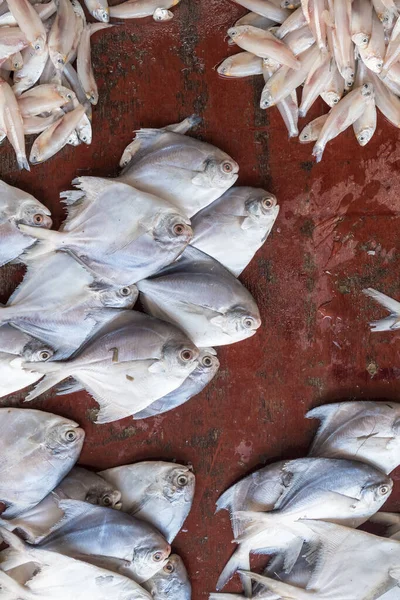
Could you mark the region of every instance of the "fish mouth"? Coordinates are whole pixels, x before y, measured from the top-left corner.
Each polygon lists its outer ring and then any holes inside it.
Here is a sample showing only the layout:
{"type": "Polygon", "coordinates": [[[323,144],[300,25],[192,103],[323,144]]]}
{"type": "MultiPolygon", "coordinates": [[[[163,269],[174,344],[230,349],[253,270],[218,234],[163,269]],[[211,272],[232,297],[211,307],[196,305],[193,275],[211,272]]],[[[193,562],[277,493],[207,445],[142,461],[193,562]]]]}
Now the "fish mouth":
{"type": "Polygon", "coordinates": [[[115,503],[113,508],[116,510],[121,510],[122,508],[122,502],[120,501],[116,503],[115,503]]]}

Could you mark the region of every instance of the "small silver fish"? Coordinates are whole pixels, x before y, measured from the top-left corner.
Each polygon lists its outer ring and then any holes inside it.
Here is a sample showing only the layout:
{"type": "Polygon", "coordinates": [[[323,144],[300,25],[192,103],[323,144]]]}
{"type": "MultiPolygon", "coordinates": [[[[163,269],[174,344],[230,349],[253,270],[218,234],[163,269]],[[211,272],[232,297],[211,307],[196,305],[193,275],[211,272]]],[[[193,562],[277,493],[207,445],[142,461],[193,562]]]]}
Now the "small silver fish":
{"type": "Polygon", "coordinates": [[[163,567],[150,579],[143,583],[143,587],[150,592],[153,600],[169,600],[172,598],[175,600],[191,600],[191,584],[186,569],[182,560],[177,554],[172,554],[163,567]]]}

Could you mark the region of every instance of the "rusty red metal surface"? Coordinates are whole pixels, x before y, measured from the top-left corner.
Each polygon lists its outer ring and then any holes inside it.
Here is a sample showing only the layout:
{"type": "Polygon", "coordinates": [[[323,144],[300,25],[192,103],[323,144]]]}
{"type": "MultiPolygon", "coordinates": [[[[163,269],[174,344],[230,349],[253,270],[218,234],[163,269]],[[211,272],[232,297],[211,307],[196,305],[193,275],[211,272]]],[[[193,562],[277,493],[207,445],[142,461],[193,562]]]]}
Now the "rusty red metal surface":
{"type": "MultiPolygon", "coordinates": [[[[93,115],[94,139],[91,146],[68,147],[50,161],[27,172],[17,172],[15,160],[7,143],[0,148],[0,175],[8,182],[31,192],[51,208],[58,227],[64,214],[58,196],[77,174],[115,176],[120,155],[138,126],[159,126],[178,121],[195,112],[204,119],[195,134],[229,152],[241,166],[239,184],[264,186],[277,195],[282,209],[274,230],[264,247],[241,277],[258,302],[264,323],[256,336],[242,343],[220,349],[221,370],[215,379],[202,394],[174,412],[143,421],[126,420],[97,427],[89,420],[95,403],[85,392],[56,398],[52,393],[30,405],[77,419],[85,427],[87,435],[81,463],[100,469],[152,457],[193,463],[198,482],[193,510],[174,546],[185,560],[192,578],[194,600],[207,597],[233,548],[227,514],[214,515],[215,500],[227,486],[257,466],[280,458],[305,456],[317,424],[303,418],[308,408],[334,400],[354,398],[385,398],[396,400],[400,394],[399,333],[370,334],[367,321],[384,314],[360,291],[369,285],[400,299],[398,260],[398,215],[400,148],[398,131],[380,116],[377,132],[366,148],[359,148],[351,129],[329,144],[321,164],[313,164],[310,146],[289,139],[276,108],[263,112],[257,107],[262,86],[260,78],[233,81],[221,80],[212,68],[230,52],[225,39],[226,29],[246,11],[227,0],[183,0],[171,22],[159,25],[149,19],[120,25],[95,38],[93,55],[101,99],[93,115]]],[[[2,301],[6,300],[21,276],[21,268],[8,266],[0,270],[2,301]]],[[[395,490],[387,507],[400,511],[400,471],[394,474],[395,490]]],[[[309,112],[310,120],[325,111],[322,101],[309,112]]],[[[17,394],[7,401],[19,406],[24,394],[17,394]]]]}

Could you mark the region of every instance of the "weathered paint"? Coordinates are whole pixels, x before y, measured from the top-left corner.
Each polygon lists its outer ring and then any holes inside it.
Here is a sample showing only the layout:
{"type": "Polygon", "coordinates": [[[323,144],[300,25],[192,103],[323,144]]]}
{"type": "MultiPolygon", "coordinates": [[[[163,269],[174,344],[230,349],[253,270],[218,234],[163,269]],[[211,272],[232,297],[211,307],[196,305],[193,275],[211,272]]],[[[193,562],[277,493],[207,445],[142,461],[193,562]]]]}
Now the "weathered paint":
{"type": "MultiPolygon", "coordinates": [[[[231,52],[225,41],[226,28],[246,11],[227,0],[182,0],[171,23],[157,24],[150,19],[122,24],[95,37],[93,53],[101,101],[93,111],[94,139],[91,146],[69,147],[42,166],[34,166],[31,173],[19,173],[7,142],[0,149],[0,174],[7,181],[31,192],[52,209],[57,227],[64,216],[58,196],[77,174],[116,175],[119,157],[138,126],[165,126],[196,112],[204,119],[195,135],[214,143],[232,155],[241,165],[239,184],[264,186],[277,195],[281,208],[279,219],[266,245],[241,277],[258,301],[264,325],[254,338],[220,350],[221,370],[209,387],[197,398],[169,414],[135,423],[128,419],[110,425],[94,426],[89,419],[95,404],[86,393],[34,401],[31,406],[64,414],[85,426],[87,436],[81,462],[99,469],[152,457],[192,462],[198,481],[193,510],[175,544],[185,560],[193,580],[194,600],[207,597],[233,548],[227,514],[214,515],[215,500],[227,486],[258,465],[284,457],[305,456],[317,424],[302,417],[309,408],[332,400],[354,398],[400,398],[399,333],[370,334],[367,322],[386,313],[361,294],[362,287],[372,286],[400,299],[398,215],[400,148],[398,132],[380,116],[375,138],[363,149],[358,146],[351,129],[329,144],[320,165],[313,164],[310,145],[302,145],[295,139],[289,141],[277,109],[264,112],[257,108],[262,85],[260,78],[232,81],[219,78],[213,67],[231,52]]],[[[21,269],[9,265],[0,271],[3,302],[21,277],[21,269]]],[[[400,481],[387,507],[400,510],[400,481]]],[[[309,121],[324,111],[322,100],[309,111],[309,121]]],[[[17,405],[24,394],[16,394],[11,401],[17,405]]]]}

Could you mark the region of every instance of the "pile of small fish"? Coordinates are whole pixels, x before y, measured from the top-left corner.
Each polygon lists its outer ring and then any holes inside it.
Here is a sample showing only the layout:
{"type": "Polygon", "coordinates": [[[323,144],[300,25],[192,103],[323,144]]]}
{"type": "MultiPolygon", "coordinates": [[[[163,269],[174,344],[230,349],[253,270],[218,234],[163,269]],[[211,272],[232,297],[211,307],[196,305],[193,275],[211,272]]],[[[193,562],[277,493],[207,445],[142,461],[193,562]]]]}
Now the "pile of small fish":
{"type": "Polygon", "coordinates": [[[59,395],[86,389],[100,405],[96,423],[106,423],[132,415],[137,419],[159,414],[182,404],[201,391],[216,374],[219,364],[214,346],[234,343],[254,335],[261,324],[259,310],[253,298],[237,278],[267,238],[279,212],[276,197],[260,188],[232,187],[238,176],[238,164],[215,146],[184,135],[198,120],[191,118],[162,129],[141,129],[120,160],[126,165],[118,179],[80,177],[73,182],[78,189],[61,193],[68,215],[58,232],[53,229],[49,211],[32,196],[1,182],[0,265],[19,257],[27,266],[25,277],[4,307],[0,307],[0,396],[7,395],[42,379],[26,399],[30,401],[57,384],[59,395]],[[131,310],[139,294],[145,313],[131,310]]]}
{"type": "Polygon", "coordinates": [[[320,96],[331,110],[307,124],[301,132],[299,138],[303,143],[314,142],[313,155],[320,162],[327,143],[352,125],[359,146],[365,146],[373,136],[377,123],[377,108],[395,127],[400,128],[400,2],[393,0],[234,0],[251,12],[240,19],[227,31],[231,41],[244,51],[227,58],[218,68],[218,73],[225,78],[264,75],[265,84],[260,101],[261,109],[277,106],[289,133],[289,137],[298,137],[298,118],[305,117],[313,104],[320,96]],[[298,106],[297,89],[303,85],[300,104],[298,106]]]}
{"type": "MultiPolygon", "coordinates": [[[[220,590],[238,570],[246,597],[254,595],[268,599],[300,600],[315,599],[355,600],[398,599],[400,582],[400,515],[378,512],[392,492],[393,480],[387,475],[400,464],[400,405],[392,402],[354,401],[321,406],[307,413],[307,418],[319,419],[321,423],[307,458],[282,461],[267,466],[246,477],[227,490],[217,501],[217,510],[225,509],[230,512],[235,541],[238,545],[216,584],[220,590]],[[274,555],[262,576],[250,571],[250,553],[274,555]],[[355,529],[370,520],[386,527],[388,537],[381,537],[355,529]]],[[[210,600],[231,600],[241,597],[223,593],[212,593],[210,600]]]]}
{"type": "Polygon", "coordinates": [[[190,467],[161,461],[147,461],[109,469],[96,473],[74,465],[79,457],[85,435],[76,423],[65,418],[35,410],[11,408],[0,408],[0,445],[2,472],[0,483],[0,501],[5,507],[0,519],[0,538],[9,546],[0,552],[0,594],[3,600],[55,600],[111,600],[191,600],[191,586],[184,564],[178,555],[172,554],[170,545],[181,528],[191,509],[195,487],[195,477],[190,467]]]}
{"type": "Polygon", "coordinates": [[[90,14],[102,23],[88,23],[79,0],[53,0],[43,3],[39,0],[4,0],[0,7],[0,140],[8,139],[14,149],[19,167],[30,170],[25,147],[25,135],[39,134],[32,146],[29,158],[31,164],[42,163],[57,153],[67,144],[77,145],[81,143],[90,144],[92,139],[92,106],[97,104],[99,96],[91,60],[91,35],[112,26],[108,23],[110,17],[125,18],[140,18],[151,16],[157,21],[170,20],[173,16],[169,8],[177,4],[180,0],[129,0],[109,9],[107,0],[84,0],[90,14]]]}

